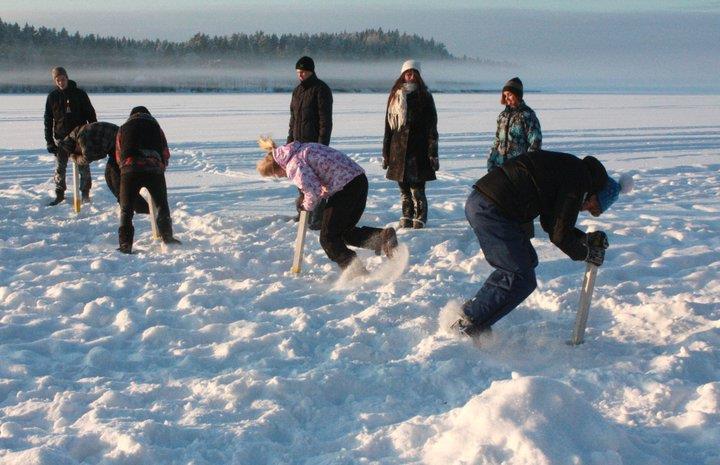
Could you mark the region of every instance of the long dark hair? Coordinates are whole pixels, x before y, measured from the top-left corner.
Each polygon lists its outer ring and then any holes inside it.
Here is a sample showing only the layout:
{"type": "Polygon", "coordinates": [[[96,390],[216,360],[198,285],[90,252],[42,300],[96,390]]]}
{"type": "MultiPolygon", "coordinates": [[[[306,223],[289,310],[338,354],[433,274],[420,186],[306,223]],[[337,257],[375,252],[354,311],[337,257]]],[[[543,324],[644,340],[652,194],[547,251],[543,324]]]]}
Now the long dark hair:
{"type": "MultiPolygon", "coordinates": [[[[391,89],[388,97],[387,104],[386,108],[388,108],[398,89],[402,87],[405,82],[404,79],[404,74],[403,72],[396,81],[391,89]]],[[[427,93],[428,91],[427,87],[419,72],[420,71],[415,70],[416,82],[418,85],[418,91],[421,93],[427,93]]]]}

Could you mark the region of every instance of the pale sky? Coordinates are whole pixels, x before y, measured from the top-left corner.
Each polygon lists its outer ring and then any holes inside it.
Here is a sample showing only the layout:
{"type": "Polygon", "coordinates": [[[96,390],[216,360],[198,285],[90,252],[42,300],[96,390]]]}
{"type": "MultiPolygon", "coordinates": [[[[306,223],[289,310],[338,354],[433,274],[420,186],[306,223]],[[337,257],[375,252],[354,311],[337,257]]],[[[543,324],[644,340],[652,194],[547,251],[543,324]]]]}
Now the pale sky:
{"type": "Polygon", "coordinates": [[[4,21],[24,23],[104,35],[185,41],[197,32],[220,35],[261,30],[270,33],[355,31],[370,28],[397,29],[443,42],[453,54],[514,63],[519,73],[548,80],[557,79],[564,82],[601,76],[625,83],[661,81],[720,86],[720,1],[642,0],[569,1],[491,0],[415,0],[411,1],[365,0],[361,1],[207,0],[201,2],[186,0],[124,0],[120,2],[92,1],[0,0],[0,17],[4,21]]]}

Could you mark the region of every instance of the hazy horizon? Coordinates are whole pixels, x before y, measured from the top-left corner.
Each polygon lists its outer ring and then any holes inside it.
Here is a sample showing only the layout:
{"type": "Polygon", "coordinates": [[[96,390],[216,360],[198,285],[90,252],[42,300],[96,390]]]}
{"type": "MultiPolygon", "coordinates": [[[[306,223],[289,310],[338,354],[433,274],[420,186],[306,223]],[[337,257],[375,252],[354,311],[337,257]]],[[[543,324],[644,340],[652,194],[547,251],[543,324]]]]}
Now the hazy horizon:
{"type": "MultiPolygon", "coordinates": [[[[447,1],[443,9],[430,7],[429,1],[418,1],[413,9],[402,9],[399,2],[369,2],[366,7],[339,0],[331,10],[321,1],[309,0],[304,3],[273,0],[245,2],[245,7],[230,1],[211,1],[202,10],[190,7],[191,3],[181,0],[171,6],[166,2],[156,2],[152,8],[133,8],[137,0],[123,2],[124,13],[114,4],[101,11],[94,7],[41,8],[51,3],[38,0],[27,0],[23,5],[3,12],[2,20],[56,28],[65,27],[68,31],[107,36],[160,39],[183,41],[200,31],[209,35],[228,35],[236,32],[299,33],[357,31],[369,28],[397,29],[444,43],[451,54],[512,64],[478,76],[458,76],[459,81],[501,80],[518,74],[530,87],[541,88],[595,89],[616,87],[646,89],[695,89],[720,91],[720,2],[639,1],[629,6],[622,2],[604,2],[608,12],[599,12],[596,3],[554,1],[533,9],[534,2],[518,1],[508,8],[497,8],[504,2],[486,1],[479,7],[468,1],[447,1]]],[[[319,74],[327,73],[319,59],[319,74]]],[[[367,67],[361,74],[373,74],[372,67],[367,67]]]]}

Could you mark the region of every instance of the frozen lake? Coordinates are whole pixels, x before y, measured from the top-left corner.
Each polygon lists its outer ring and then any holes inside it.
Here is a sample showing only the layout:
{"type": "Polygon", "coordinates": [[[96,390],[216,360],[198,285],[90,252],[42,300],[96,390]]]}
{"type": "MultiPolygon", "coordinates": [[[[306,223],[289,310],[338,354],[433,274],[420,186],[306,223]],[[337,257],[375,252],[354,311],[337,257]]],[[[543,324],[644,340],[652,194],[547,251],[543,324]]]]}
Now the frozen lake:
{"type": "MultiPolygon", "coordinates": [[[[541,120],[544,149],[598,157],[614,176],[627,171],[635,176],[635,189],[599,219],[580,214],[579,228],[607,230],[611,245],[598,277],[584,345],[567,346],[574,321],[584,264],[569,261],[537,227],[538,288],[523,304],[494,327],[494,334],[478,348],[445,332],[438,323],[441,310],[473,295],[490,270],[464,217],[463,206],[472,183],[483,174],[500,107],[498,94],[436,94],[439,119],[441,172],[428,186],[429,228],[398,234],[411,255],[400,278],[357,286],[338,285],[338,273],[310,232],[305,272],[297,277],[289,273],[296,224],[292,222],[294,189],[286,182],[261,179],[255,172],[257,135],[270,134],[283,143],[287,133],[289,94],[91,94],[99,120],[121,124],[133,106],[146,105],[165,129],[172,155],[167,180],[175,232],[184,245],[166,252],[151,241],[148,220],[136,216],[136,256],[117,254],[117,207],[103,180],[104,161],[93,165],[93,203],[75,216],[68,202],[49,209],[53,160],[43,141],[44,95],[4,95],[0,103],[0,461],[3,465],[126,464],[594,464],[719,464],[720,453],[720,95],[614,95],[530,93],[525,98],[541,120]]],[[[386,94],[337,94],[335,98],[332,145],[353,157],[369,173],[370,193],[363,223],[391,225],[400,217],[398,186],[384,179],[380,155],[386,94]]],[[[361,251],[370,267],[380,266],[380,259],[361,251]]]]}

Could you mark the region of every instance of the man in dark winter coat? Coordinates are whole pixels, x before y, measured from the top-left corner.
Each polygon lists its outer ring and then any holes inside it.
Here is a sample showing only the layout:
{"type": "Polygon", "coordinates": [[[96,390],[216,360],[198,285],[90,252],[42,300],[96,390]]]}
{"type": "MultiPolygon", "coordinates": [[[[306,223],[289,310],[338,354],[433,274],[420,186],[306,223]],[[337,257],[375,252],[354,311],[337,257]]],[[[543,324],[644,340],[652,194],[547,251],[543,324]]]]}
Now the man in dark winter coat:
{"type": "MultiPolygon", "coordinates": [[[[120,184],[120,169],[115,159],[115,146],[117,134],[119,128],[114,124],[106,122],[95,122],[81,125],[72,130],[68,136],[58,142],[58,151],[64,158],[72,158],[79,167],[84,167],[94,161],[99,160],[107,156],[107,162],[105,172],[105,180],[110,190],[119,202],[120,184]]],[[[134,202],[135,213],[149,213],[148,203],[138,193],[134,202]]]]}
{"type": "MultiPolygon", "coordinates": [[[[44,115],[45,138],[48,152],[55,154],[56,162],[54,178],[56,198],[49,205],[56,205],[63,201],[65,196],[66,184],[65,178],[68,159],[66,154],[58,153],[57,141],[64,139],[73,129],[80,125],[97,121],[96,113],[86,93],[76,85],[75,81],[69,80],[66,70],[60,66],[52,69],[52,76],[56,87],[47,97],[44,115]]],[[[89,165],[79,166],[80,174],[80,187],[83,201],[89,201],[89,194],[91,186],[91,177],[89,165]]]]}
{"type": "Polygon", "coordinates": [[[120,199],[121,215],[119,233],[119,250],[124,253],[131,253],[134,235],[134,228],[132,224],[134,200],[142,187],[146,187],[157,207],[157,226],[164,243],[180,243],[173,236],[166,184],[164,173],[169,161],[170,154],[165,136],[158,123],[145,106],[139,106],[132,109],[130,116],[117,132],[115,158],[120,168],[120,199]]]}
{"type": "Polygon", "coordinates": [[[527,298],[536,287],[535,267],[538,263],[537,254],[521,226],[539,216],[542,228],[548,233],[551,241],[573,260],[584,260],[599,266],[603,263],[607,240],[604,232],[585,233],[575,227],[579,211],[588,211],[594,216],[599,216],[617,199],[622,186],[610,177],[603,166],[596,158],[588,156],[581,160],[573,155],[554,152],[538,151],[523,154],[506,162],[477,181],[466,203],[465,210],[466,216],[478,239],[486,259],[495,269],[475,296],[463,305],[463,316],[453,326],[456,330],[471,336],[489,330],[491,326],[527,298]]]}
{"type": "MultiPolygon", "coordinates": [[[[290,107],[290,114],[289,131],[287,143],[295,141],[306,143],[319,143],[329,147],[332,129],[332,110],[333,100],[332,93],[328,85],[316,76],[314,62],[311,57],[303,56],[296,62],[296,73],[300,82],[293,92],[290,107]]],[[[322,219],[325,202],[324,200],[313,210],[310,220],[310,229],[319,230],[322,219]]],[[[296,200],[296,207],[299,213],[303,200],[302,192],[296,200]]]]}

